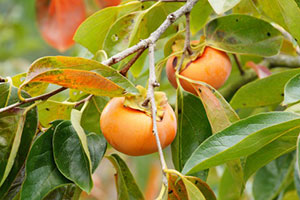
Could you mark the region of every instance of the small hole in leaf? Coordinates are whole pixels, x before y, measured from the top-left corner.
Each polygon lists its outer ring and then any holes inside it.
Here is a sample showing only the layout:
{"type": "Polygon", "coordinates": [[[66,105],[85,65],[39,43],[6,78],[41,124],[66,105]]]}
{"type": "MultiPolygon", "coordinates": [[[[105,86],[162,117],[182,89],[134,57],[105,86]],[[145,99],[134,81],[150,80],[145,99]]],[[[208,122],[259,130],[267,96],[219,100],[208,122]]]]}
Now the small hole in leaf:
{"type": "Polygon", "coordinates": [[[246,106],[246,103],[241,104],[244,106],[246,106]]]}
{"type": "Polygon", "coordinates": [[[182,114],[180,113],[182,112],[180,108],[178,111],[178,114],[182,114]]]}
{"type": "Polygon", "coordinates": [[[236,22],[240,21],[238,20],[240,19],[236,19],[236,22]]]}
{"type": "Polygon", "coordinates": [[[144,5],[142,5],[141,8],[144,9],[144,5]]]}
{"type": "Polygon", "coordinates": [[[281,93],[281,96],[284,96],[284,93],[281,93]]]}
{"type": "Polygon", "coordinates": [[[196,180],[195,183],[196,184],[199,182],[196,180]]]}
{"type": "Polygon", "coordinates": [[[48,108],[45,109],[48,111],[50,111],[50,109],[48,108]]]}
{"type": "Polygon", "coordinates": [[[172,65],[174,69],[177,65],[178,58],[176,56],[173,60],[172,65]]]}
{"type": "Polygon", "coordinates": [[[168,194],[172,194],[173,192],[173,190],[169,190],[168,194]]]}
{"type": "Polygon", "coordinates": [[[269,31],[267,34],[270,38],[271,34],[269,31]]]}
{"type": "Polygon", "coordinates": [[[297,43],[299,41],[295,38],[294,38],[297,43]]]}
{"type": "Polygon", "coordinates": [[[131,23],[134,23],[134,21],[135,20],[131,19],[131,23]]]}
{"type": "Polygon", "coordinates": [[[178,191],[181,192],[181,188],[179,188],[178,191]]]}

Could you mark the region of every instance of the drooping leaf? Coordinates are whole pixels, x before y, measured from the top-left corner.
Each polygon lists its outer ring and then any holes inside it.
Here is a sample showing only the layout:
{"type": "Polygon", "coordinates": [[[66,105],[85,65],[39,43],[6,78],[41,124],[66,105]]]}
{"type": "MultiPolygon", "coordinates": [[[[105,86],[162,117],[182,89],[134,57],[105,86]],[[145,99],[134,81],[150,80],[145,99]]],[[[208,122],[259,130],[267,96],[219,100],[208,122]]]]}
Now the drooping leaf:
{"type": "Polygon", "coordinates": [[[81,119],[81,124],[85,131],[93,132],[99,134],[101,133],[100,124],[100,116],[102,112],[102,111],[109,100],[108,98],[104,97],[100,97],[94,96],[89,102],[85,110],[83,111],[81,119]]]}
{"type": "Polygon", "coordinates": [[[182,170],[185,163],[197,147],[207,138],[212,134],[210,125],[204,108],[202,103],[200,99],[192,94],[184,91],[179,87],[177,90],[177,102],[176,106],[178,126],[176,137],[172,144],[172,157],[175,168],[179,171],[182,170]]]}
{"type": "Polygon", "coordinates": [[[277,104],[283,101],[284,91],[284,87],[288,80],[297,74],[300,73],[300,69],[294,69],[274,74],[266,78],[254,81],[245,85],[238,90],[233,97],[230,103],[232,107],[236,109],[239,108],[243,108],[256,107],[272,105],[277,104]]]}
{"type": "Polygon", "coordinates": [[[33,145],[28,157],[26,165],[26,177],[22,187],[21,196],[21,200],[37,200],[42,199],[51,191],[60,186],[72,183],[61,174],[56,166],[53,156],[53,149],[52,144],[53,136],[55,129],[62,121],[56,121],[47,131],[37,138],[33,145]]]}
{"type": "Polygon", "coordinates": [[[87,136],[88,143],[88,147],[92,164],[92,172],[94,172],[98,166],[104,155],[106,151],[107,145],[106,141],[103,135],[101,135],[93,133],[89,133],[87,136]]]}
{"type": "Polygon", "coordinates": [[[299,92],[300,78],[300,74],[297,74],[297,75],[291,78],[286,84],[284,90],[284,99],[283,104],[285,105],[295,103],[299,101],[300,99],[299,92]]]}
{"type": "Polygon", "coordinates": [[[0,102],[0,108],[6,107],[8,102],[9,97],[12,85],[12,84],[8,82],[3,82],[5,83],[1,83],[0,86],[0,97],[1,95],[0,102]]]}
{"type": "Polygon", "coordinates": [[[15,158],[16,158],[21,139],[26,117],[25,116],[25,109],[18,108],[14,108],[14,109],[4,112],[0,113],[0,145],[1,143],[0,153],[1,157],[0,158],[0,186],[2,185],[9,174],[13,166],[15,158]]]}
{"type": "MultiPolygon", "coordinates": [[[[25,116],[24,114],[25,120],[24,124],[19,124],[22,128],[23,127],[21,135],[11,134],[12,133],[6,130],[12,130],[13,126],[17,127],[18,124],[5,124],[10,122],[8,121],[0,125],[1,128],[4,132],[7,137],[2,138],[2,134],[0,137],[1,142],[6,143],[1,145],[0,149],[2,156],[8,155],[9,151],[11,155],[16,154],[14,160],[9,160],[10,163],[9,165],[13,164],[11,167],[10,171],[5,180],[0,188],[0,199],[4,198],[5,199],[12,197],[20,190],[20,186],[19,182],[23,180],[22,172],[22,168],[28,153],[34,136],[36,132],[38,123],[37,116],[37,108],[31,108],[25,116]],[[10,146],[14,144],[19,144],[19,146],[10,146]],[[13,150],[11,153],[9,150],[13,150]]],[[[19,100],[17,96],[17,88],[13,87],[10,82],[0,83],[0,88],[5,90],[0,91],[2,93],[1,100],[5,101],[6,106],[16,103],[19,100]],[[8,87],[2,87],[2,85],[7,85],[8,83],[8,87]]],[[[22,94],[27,97],[30,95],[22,91],[22,94]]],[[[24,111],[24,108],[15,108],[18,110],[20,109],[24,111]]],[[[1,115],[5,115],[8,113],[6,112],[0,114],[1,115]]],[[[28,106],[28,103],[23,106],[28,106]]],[[[8,160],[5,160],[4,163],[8,161],[8,160]]],[[[6,156],[4,159],[8,159],[6,156]]]]}
{"type": "Polygon", "coordinates": [[[84,2],[83,0],[36,0],[36,12],[38,24],[41,34],[48,44],[61,51],[63,51],[67,49],[74,44],[73,36],[77,28],[86,16],[84,2]]]}
{"type": "Polygon", "coordinates": [[[190,27],[192,34],[196,34],[199,30],[201,30],[209,18],[213,10],[212,9],[212,8],[207,0],[199,0],[193,8],[191,12],[190,27]]]}
{"type": "Polygon", "coordinates": [[[240,0],[208,0],[208,1],[214,10],[217,14],[221,14],[229,10],[234,7],[234,6],[240,2],[240,0]]]}
{"type": "Polygon", "coordinates": [[[259,170],[256,174],[254,178],[253,187],[253,193],[255,200],[271,200],[275,198],[281,191],[285,187],[292,181],[292,173],[294,169],[294,159],[295,157],[293,152],[288,154],[284,155],[277,159],[273,161],[264,167],[259,170]]]}
{"type": "Polygon", "coordinates": [[[115,178],[118,195],[118,200],[127,200],[131,199],[142,200],[144,199],[143,195],[138,186],[134,178],[126,164],[117,154],[113,154],[107,157],[111,162],[114,166],[116,170],[115,178]]]}
{"type": "Polygon", "coordinates": [[[64,121],[58,125],[55,131],[53,138],[53,152],[54,158],[56,165],[61,173],[66,177],[76,183],[81,189],[85,191],[90,192],[93,186],[91,174],[91,164],[89,159],[85,152],[78,135],[72,125],[70,121],[64,121]]]}
{"type": "Polygon", "coordinates": [[[300,24],[300,9],[295,1],[296,0],[258,0],[257,2],[259,7],[263,12],[266,15],[273,21],[285,28],[295,39],[298,43],[300,46],[300,32],[299,28],[300,24]]]}
{"type": "Polygon", "coordinates": [[[268,144],[275,139],[287,133],[292,128],[300,124],[300,120],[299,115],[285,112],[272,112],[255,115],[239,121],[233,124],[222,131],[210,137],[197,148],[191,156],[184,167],[183,172],[185,174],[190,174],[214,166],[245,156],[249,155],[268,144]]]}
{"type": "Polygon", "coordinates": [[[240,188],[234,186],[232,183],[234,181],[234,177],[233,176],[230,172],[230,170],[226,167],[221,178],[219,185],[218,196],[218,200],[239,200],[240,198],[241,191],[239,191],[240,188]]]}
{"type": "Polygon", "coordinates": [[[300,128],[299,127],[295,127],[285,134],[252,154],[247,157],[244,163],[244,174],[245,180],[248,180],[252,174],[254,174],[257,170],[279,157],[296,149],[297,138],[299,134],[300,130],[300,128]]]}
{"type": "Polygon", "coordinates": [[[217,18],[209,22],[206,26],[204,31],[207,45],[232,53],[247,54],[262,56],[270,56],[275,55],[280,52],[281,45],[283,38],[280,32],[267,22],[257,18],[247,15],[235,14],[231,14],[226,16],[217,18]]]}
{"type": "Polygon", "coordinates": [[[84,92],[91,93],[95,95],[120,96],[127,94],[134,94],[138,92],[132,83],[115,70],[96,61],[82,58],[71,57],[57,56],[52,57],[46,57],[39,59],[32,64],[29,70],[25,82],[19,87],[21,88],[25,87],[26,88],[29,83],[33,83],[38,82],[38,84],[49,84],[47,83],[57,84],[62,86],[80,90],[84,92]]]}
{"type": "Polygon", "coordinates": [[[103,49],[103,44],[110,27],[117,19],[123,15],[131,12],[137,10],[141,10],[141,2],[137,1],[132,1],[134,2],[129,2],[125,4],[114,7],[105,8],[95,13],[88,18],[80,25],[75,34],[74,40],[88,49],[95,54],[98,50],[103,49]]]}
{"type": "Polygon", "coordinates": [[[53,100],[48,100],[38,105],[39,120],[42,126],[45,127],[49,127],[51,122],[57,120],[69,120],[70,118],[71,111],[74,106],[74,105],[62,102],[52,101],[53,100]]]}

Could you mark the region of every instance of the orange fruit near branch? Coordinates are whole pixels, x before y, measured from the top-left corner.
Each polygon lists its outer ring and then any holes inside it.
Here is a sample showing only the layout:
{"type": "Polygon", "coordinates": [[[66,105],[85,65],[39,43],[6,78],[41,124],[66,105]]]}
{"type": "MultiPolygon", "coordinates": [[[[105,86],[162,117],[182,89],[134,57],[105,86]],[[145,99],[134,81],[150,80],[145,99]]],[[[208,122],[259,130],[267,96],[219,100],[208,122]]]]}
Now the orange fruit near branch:
{"type": "MultiPolygon", "coordinates": [[[[152,132],[152,118],[144,112],[140,110],[133,109],[129,107],[124,106],[125,97],[117,97],[110,100],[104,109],[101,115],[100,120],[100,126],[103,134],[109,144],[117,150],[125,154],[136,156],[144,155],[156,152],[157,150],[157,146],[154,134],[152,132]]],[[[163,148],[171,144],[174,139],[176,134],[177,124],[175,114],[173,110],[167,102],[162,106],[163,114],[160,120],[157,120],[157,127],[160,140],[162,148],[163,148]]]]}
{"type": "MultiPolygon", "coordinates": [[[[202,54],[193,61],[189,62],[185,67],[183,66],[179,74],[192,80],[205,82],[217,89],[221,87],[225,83],[229,76],[231,72],[231,68],[232,68],[230,60],[228,56],[225,52],[206,46],[202,54]]],[[[180,58],[174,57],[169,58],[166,65],[166,70],[167,76],[171,84],[177,89],[176,77],[175,73],[177,64],[180,62],[180,58]]],[[[186,80],[180,79],[180,84],[185,90],[190,92],[196,94],[195,90],[192,84],[186,80]]]]}

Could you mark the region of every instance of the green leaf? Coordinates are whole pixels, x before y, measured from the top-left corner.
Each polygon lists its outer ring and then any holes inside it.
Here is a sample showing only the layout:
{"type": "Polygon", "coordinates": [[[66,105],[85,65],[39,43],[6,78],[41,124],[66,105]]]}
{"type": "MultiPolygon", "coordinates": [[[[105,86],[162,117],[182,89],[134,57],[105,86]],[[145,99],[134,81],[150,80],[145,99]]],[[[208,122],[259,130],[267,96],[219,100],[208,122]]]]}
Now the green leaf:
{"type": "Polygon", "coordinates": [[[297,138],[299,134],[300,130],[300,128],[298,127],[292,129],[284,135],[273,141],[267,145],[247,157],[244,164],[244,172],[245,180],[248,180],[253,173],[273,160],[274,160],[279,157],[296,149],[297,138]]]}
{"type": "Polygon", "coordinates": [[[195,184],[194,184],[186,178],[185,177],[181,177],[183,181],[188,195],[188,199],[195,200],[205,200],[205,198],[201,192],[195,184]]]}
{"type": "Polygon", "coordinates": [[[81,125],[85,131],[92,132],[99,134],[101,133],[100,124],[100,116],[102,112],[102,111],[109,100],[107,97],[94,96],[89,102],[87,106],[84,110],[82,114],[81,121],[81,125]]]}
{"type": "Polygon", "coordinates": [[[116,179],[116,184],[118,195],[118,199],[121,200],[142,200],[144,199],[143,195],[138,186],[134,178],[126,164],[117,154],[111,154],[113,155],[107,157],[112,163],[114,166],[117,172],[116,179]]]}
{"type": "Polygon", "coordinates": [[[179,171],[182,170],[185,163],[197,147],[207,138],[212,135],[212,131],[204,108],[202,103],[200,99],[192,94],[184,91],[180,87],[177,90],[177,105],[176,103],[177,121],[178,126],[177,133],[175,139],[172,144],[172,157],[175,168],[179,171]]]}
{"type": "Polygon", "coordinates": [[[268,77],[254,81],[245,85],[238,90],[233,97],[230,103],[232,107],[236,109],[239,108],[257,107],[277,104],[283,101],[284,91],[284,87],[288,80],[300,72],[300,69],[294,69],[274,74],[268,77]]]}
{"type": "MultiPolygon", "coordinates": [[[[8,121],[0,125],[1,130],[3,125],[4,129],[5,138],[0,132],[0,141],[7,144],[0,145],[0,151],[3,156],[8,155],[9,151],[12,150],[16,152],[9,152],[16,155],[14,160],[10,160],[9,166],[13,164],[7,177],[0,188],[0,199],[5,198],[13,194],[13,190],[14,191],[18,191],[21,187],[15,187],[12,185],[19,181],[23,176],[21,175],[23,166],[31,145],[34,136],[36,132],[38,123],[37,114],[37,109],[33,108],[26,113],[24,124],[20,124],[20,126],[26,127],[22,131],[21,135],[18,137],[5,129],[12,128],[9,130],[15,129],[18,125],[16,124],[11,124],[7,125],[8,121]],[[19,144],[19,146],[12,146],[13,142],[17,142],[14,144],[19,144]],[[12,191],[12,193],[8,194],[7,195],[8,191],[12,191]]],[[[10,82],[8,83],[1,83],[0,87],[6,91],[2,93],[2,97],[1,100],[4,100],[6,105],[4,106],[10,105],[15,103],[19,100],[17,96],[17,88],[13,87],[10,82]],[[6,85],[5,88],[1,86],[6,85]]],[[[29,95],[22,91],[23,96],[29,97],[29,95]]],[[[0,114],[1,115],[7,115],[8,111],[0,114]]],[[[8,161],[7,158],[4,157],[4,163],[8,161]]],[[[20,108],[16,108],[16,110],[9,111],[14,112],[20,108]]],[[[23,105],[28,107],[28,104],[23,105]]],[[[2,92],[0,89],[0,93],[2,92]]]]}
{"type": "Polygon", "coordinates": [[[21,196],[21,200],[38,200],[42,199],[51,191],[58,187],[63,185],[70,184],[70,181],[63,176],[56,167],[55,162],[53,156],[53,149],[52,144],[53,136],[55,129],[62,121],[56,121],[47,131],[37,138],[33,145],[28,157],[26,164],[26,177],[22,187],[21,196]]]}
{"type": "Polygon", "coordinates": [[[206,26],[204,31],[207,45],[217,48],[230,53],[249,54],[261,56],[270,56],[278,54],[280,50],[283,38],[280,32],[267,22],[257,18],[248,15],[236,14],[232,14],[223,17],[219,17],[209,22],[206,26]]]}
{"type": "Polygon", "coordinates": [[[253,185],[253,195],[255,199],[256,200],[273,200],[280,193],[282,189],[284,189],[292,179],[292,173],[294,169],[294,157],[295,159],[294,153],[290,153],[282,156],[279,158],[273,161],[264,167],[259,170],[256,174],[254,178],[253,185]]]}
{"type": "Polygon", "coordinates": [[[296,0],[258,0],[257,2],[259,7],[264,13],[266,15],[273,21],[280,25],[288,31],[295,39],[298,43],[300,46],[300,28],[299,30],[300,22],[300,9],[295,1],[296,0]]]}
{"type": "Polygon", "coordinates": [[[233,124],[222,131],[210,137],[197,148],[189,159],[184,167],[183,172],[185,174],[190,174],[205,169],[239,158],[243,156],[247,156],[255,152],[277,138],[287,133],[292,128],[300,124],[300,116],[295,114],[284,112],[271,112],[256,115],[239,121],[233,124]]]}
{"type": "Polygon", "coordinates": [[[286,84],[284,90],[284,100],[283,104],[285,105],[295,103],[299,101],[300,99],[300,94],[299,96],[300,89],[299,91],[300,85],[300,74],[297,74],[297,75],[291,78],[286,84]]]}
{"type": "Polygon", "coordinates": [[[81,190],[73,184],[68,184],[70,185],[63,186],[56,189],[49,193],[43,200],[79,200],[79,196],[81,192],[81,190]]]}
{"type": "Polygon", "coordinates": [[[299,199],[300,196],[300,176],[298,168],[298,162],[295,162],[294,169],[294,180],[295,186],[297,193],[299,199]]]}
{"type": "Polygon", "coordinates": [[[234,7],[234,6],[240,2],[240,0],[208,0],[208,1],[214,10],[217,14],[221,14],[229,10],[234,7]]]}
{"type": "Polygon", "coordinates": [[[103,135],[101,135],[93,133],[89,133],[87,136],[88,143],[88,147],[92,164],[92,172],[94,172],[98,166],[104,155],[106,151],[107,145],[106,141],[103,135]]]}
{"type": "Polygon", "coordinates": [[[253,14],[251,15],[255,16],[259,17],[260,15],[260,14],[257,9],[255,5],[252,0],[241,0],[240,3],[237,4],[233,9],[233,13],[246,14],[253,14]]]}
{"type": "Polygon", "coordinates": [[[4,112],[0,113],[0,156],[1,154],[0,161],[0,186],[2,185],[9,174],[13,166],[15,158],[16,158],[21,139],[24,126],[26,117],[25,116],[25,109],[18,108],[14,108],[14,109],[4,112]]]}
{"type": "Polygon", "coordinates": [[[36,87],[50,83],[60,85],[64,87],[67,87],[100,96],[123,96],[127,94],[137,94],[138,92],[133,84],[126,78],[113,68],[104,65],[96,61],[83,58],[59,56],[51,56],[49,57],[44,57],[37,60],[30,66],[26,79],[20,88],[36,87]]]}
{"type": "Polygon", "coordinates": [[[208,1],[206,0],[199,0],[193,8],[191,12],[190,21],[190,27],[192,34],[195,34],[202,29],[205,24],[209,18],[213,10],[212,9],[208,1]]]}
{"type": "Polygon", "coordinates": [[[74,40],[88,49],[94,54],[99,50],[103,49],[103,44],[105,40],[107,33],[112,25],[118,18],[127,13],[137,10],[141,9],[141,2],[137,1],[133,1],[135,2],[131,2],[117,6],[109,7],[101,10],[95,13],[85,20],[78,28],[74,36],[74,40]]]}
{"type": "Polygon", "coordinates": [[[72,108],[73,110],[74,104],[70,104],[65,102],[60,102],[49,100],[46,101],[38,105],[39,120],[42,126],[45,127],[49,127],[51,122],[57,120],[69,120],[70,118],[71,112],[72,108]]]}
{"type": "Polygon", "coordinates": [[[8,82],[3,82],[5,83],[1,83],[0,86],[0,97],[1,95],[0,102],[0,108],[6,107],[8,102],[7,102],[9,98],[10,93],[12,85],[12,84],[8,82]]]}
{"type": "Polygon", "coordinates": [[[56,164],[59,170],[64,176],[73,181],[84,191],[90,192],[93,186],[91,174],[91,164],[89,159],[85,152],[84,148],[81,143],[80,139],[76,131],[73,127],[70,121],[64,121],[58,125],[55,131],[53,138],[53,153],[56,164]]]}
{"type": "Polygon", "coordinates": [[[219,185],[218,196],[218,200],[239,200],[240,198],[241,191],[239,190],[240,188],[233,186],[235,185],[231,183],[233,183],[235,179],[228,168],[226,167],[221,178],[219,185]]]}

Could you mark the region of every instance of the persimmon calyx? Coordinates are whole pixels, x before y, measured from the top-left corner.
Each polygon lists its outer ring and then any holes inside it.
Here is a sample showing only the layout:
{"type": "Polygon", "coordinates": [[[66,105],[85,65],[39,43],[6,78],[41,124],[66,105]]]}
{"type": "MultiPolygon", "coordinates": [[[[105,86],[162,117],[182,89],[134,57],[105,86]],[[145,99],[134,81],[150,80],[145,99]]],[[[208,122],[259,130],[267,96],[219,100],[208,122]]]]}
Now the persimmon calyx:
{"type": "MultiPolygon", "coordinates": [[[[151,110],[150,101],[146,106],[142,104],[146,101],[147,97],[147,89],[139,85],[135,87],[139,90],[139,94],[134,96],[127,96],[125,97],[124,106],[133,109],[138,110],[143,112],[149,116],[151,116],[151,110]]],[[[163,92],[154,92],[154,94],[157,110],[157,115],[156,119],[157,121],[161,121],[164,115],[167,103],[167,98],[165,93],[163,92]]]]}

